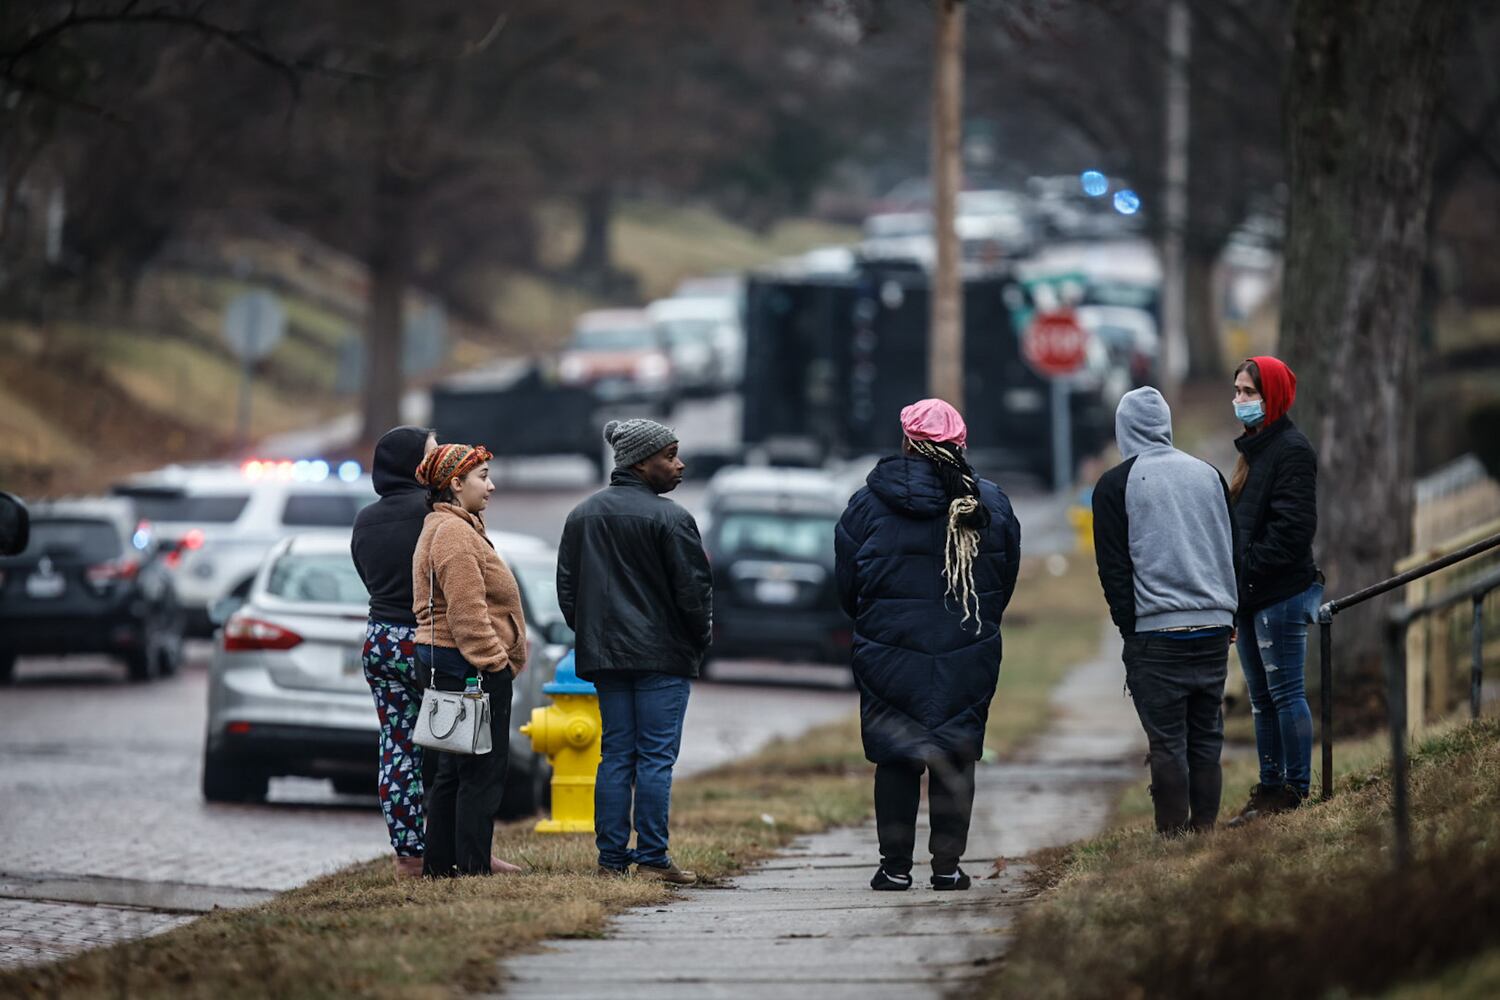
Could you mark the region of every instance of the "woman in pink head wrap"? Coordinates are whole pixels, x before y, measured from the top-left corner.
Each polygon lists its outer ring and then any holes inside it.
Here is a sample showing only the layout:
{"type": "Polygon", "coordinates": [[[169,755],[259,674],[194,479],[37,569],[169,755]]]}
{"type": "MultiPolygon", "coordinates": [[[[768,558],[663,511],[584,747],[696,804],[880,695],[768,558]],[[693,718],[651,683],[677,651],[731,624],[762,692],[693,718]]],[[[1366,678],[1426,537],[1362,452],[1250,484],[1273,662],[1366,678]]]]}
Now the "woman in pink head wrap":
{"type": "Polygon", "coordinates": [[[954,444],[961,449],[967,446],[967,427],[962,417],[954,407],[940,399],[931,398],[922,400],[904,407],[900,414],[901,425],[907,440],[954,444]]]}
{"type": "Polygon", "coordinates": [[[861,696],[862,737],[867,758],[876,764],[875,803],[882,865],[870,883],[878,891],[910,888],[922,773],[930,771],[932,886],[940,890],[968,889],[971,881],[959,868],[972,812],[974,765],[982,752],[988,711],[997,684],[1001,652],[1000,621],[1015,584],[1020,555],[1019,528],[1006,496],[994,483],[979,478],[965,458],[967,431],[961,415],[948,403],[929,398],[902,409],[903,454],[882,459],[850,502],[836,529],[836,576],[841,604],[854,621],[853,671],[861,696]]]}

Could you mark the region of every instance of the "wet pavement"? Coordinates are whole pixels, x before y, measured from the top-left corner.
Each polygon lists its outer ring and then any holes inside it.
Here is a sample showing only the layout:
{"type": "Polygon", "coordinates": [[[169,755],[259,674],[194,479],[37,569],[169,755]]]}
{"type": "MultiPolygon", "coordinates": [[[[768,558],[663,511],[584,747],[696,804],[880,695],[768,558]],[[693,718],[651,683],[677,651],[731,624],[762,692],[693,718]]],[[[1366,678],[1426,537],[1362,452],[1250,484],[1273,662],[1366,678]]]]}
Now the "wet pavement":
{"type": "MultiPolygon", "coordinates": [[[[731,890],[686,890],[670,906],[632,911],[614,921],[603,939],[551,942],[546,951],[507,960],[502,969],[504,997],[561,1000],[608,995],[616,1000],[816,995],[821,1000],[963,996],[1004,955],[1013,921],[1026,896],[1020,855],[1092,835],[1106,823],[1121,785],[1139,778],[1144,741],[1130,703],[1121,691],[1118,636],[1107,628],[1098,658],[1074,671],[1053,695],[1056,721],[1042,736],[1007,761],[978,769],[975,812],[964,867],[976,879],[969,893],[937,893],[926,886],[925,856],[917,859],[916,887],[909,892],[874,893],[867,884],[878,863],[874,826],[835,830],[799,841],[779,857],[739,879],[731,890]],[[995,859],[1012,859],[995,872],[995,859]]],[[[925,842],[925,812],[918,831],[918,846],[925,842]]]]}

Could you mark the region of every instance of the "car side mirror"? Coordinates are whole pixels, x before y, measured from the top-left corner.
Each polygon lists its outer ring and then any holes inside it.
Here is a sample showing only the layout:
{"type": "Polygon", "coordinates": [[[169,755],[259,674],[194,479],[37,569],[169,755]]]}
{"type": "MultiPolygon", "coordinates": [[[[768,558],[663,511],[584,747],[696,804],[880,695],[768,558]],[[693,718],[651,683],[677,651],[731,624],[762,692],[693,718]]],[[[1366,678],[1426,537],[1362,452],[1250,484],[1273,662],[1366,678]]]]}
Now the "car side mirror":
{"type": "Polygon", "coordinates": [[[232,615],[246,603],[242,597],[230,595],[219,599],[209,604],[208,615],[211,623],[216,627],[222,627],[232,615]]]}
{"type": "Polygon", "coordinates": [[[543,631],[544,637],[549,644],[568,646],[572,646],[576,638],[574,631],[562,620],[549,622],[543,631]]]}
{"type": "Polygon", "coordinates": [[[0,492],[0,555],[9,556],[17,555],[24,551],[29,543],[29,510],[20,498],[8,493],[0,492]]]}

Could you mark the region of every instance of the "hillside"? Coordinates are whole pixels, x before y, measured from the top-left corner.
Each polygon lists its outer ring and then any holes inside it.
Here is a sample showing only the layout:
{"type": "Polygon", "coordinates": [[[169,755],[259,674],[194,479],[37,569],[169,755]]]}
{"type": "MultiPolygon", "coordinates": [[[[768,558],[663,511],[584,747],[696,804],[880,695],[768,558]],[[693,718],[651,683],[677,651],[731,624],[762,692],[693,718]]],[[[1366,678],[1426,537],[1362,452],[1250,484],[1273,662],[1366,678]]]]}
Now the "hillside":
{"type": "MultiPolygon", "coordinates": [[[[42,324],[0,320],[0,486],[30,496],[89,491],[124,473],[175,461],[202,460],[234,454],[240,365],[219,334],[224,306],[250,287],[269,287],[279,295],[287,315],[287,336],[260,366],[252,398],[251,439],[305,426],[358,407],[353,358],[362,322],[364,275],[358,265],[291,232],[182,248],[147,273],[130,308],[114,321],[65,319],[42,324]]],[[[645,297],[660,296],[688,276],[748,268],[786,254],[854,237],[850,229],[809,221],[791,220],[761,235],[703,209],[639,202],[622,205],[614,236],[616,266],[635,274],[645,297]]],[[[418,381],[477,365],[493,357],[542,352],[560,343],[578,311],[608,304],[569,282],[563,266],[577,240],[577,221],[562,209],[548,209],[542,271],[494,275],[492,322],[482,326],[448,320],[446,353],[418,381]]],[[[414,295],[408,311],[428,305],[414,295]]]]}

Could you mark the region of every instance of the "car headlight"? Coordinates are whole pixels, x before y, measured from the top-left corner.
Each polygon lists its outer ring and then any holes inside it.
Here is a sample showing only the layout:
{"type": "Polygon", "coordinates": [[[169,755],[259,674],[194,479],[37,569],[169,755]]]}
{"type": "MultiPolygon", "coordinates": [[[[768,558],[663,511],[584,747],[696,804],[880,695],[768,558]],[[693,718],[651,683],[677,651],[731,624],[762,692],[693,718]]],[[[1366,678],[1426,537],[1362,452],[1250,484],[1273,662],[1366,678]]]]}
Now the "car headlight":
{"type": "Polygon", "coordinates": [[[649,354],[637,361],[634,367],[634,375],[637,380],[643,382],[659,382],[665,380],[671,370],[670,362],[663,356],[659,354],[649,354]]]}
{"type": "Polygon", "coordinates": [[[576,355],[564,357],[558,367],[558,376],[562,382],[571,384],[581,381],[588,376],[588,364],[576,355]]]}

